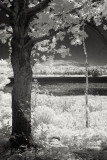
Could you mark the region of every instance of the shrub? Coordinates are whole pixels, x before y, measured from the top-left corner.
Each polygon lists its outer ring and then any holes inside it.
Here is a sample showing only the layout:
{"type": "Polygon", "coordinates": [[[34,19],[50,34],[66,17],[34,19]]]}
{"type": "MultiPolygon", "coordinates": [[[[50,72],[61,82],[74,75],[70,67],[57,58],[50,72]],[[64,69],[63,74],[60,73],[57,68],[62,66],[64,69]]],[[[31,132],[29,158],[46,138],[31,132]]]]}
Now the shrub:
{"type": "Polygon", "coordinates": [[[95,68],[92,72],[92,75],[93,77],[97,77],[101,75],[100,71],[96,69],[95,68]]]}
{"type": "Polygon", "coordinates": [[[7,76],[3,74],[4,75],[0,75],[0,89],[2,90],[5,86],[5,85],[9,83],[10,81],[7,76]]]}
{"type": "Polygon", "coordinates": [[[0,74],[3,74],[8,76],[14,74],[12,72],[12,68],[10,64],[10,63],[5,60],[1,59],[0,62],[0,74]]]}
{"type": "Polygon", "coordinates": [[[88,69],[88,76],[92,75],[92,70],[88,69]]]}
{"type": "Polygon", "coordinates": [[[40,106],[36,107],[34,112],[33,115],[33,120],[34,126],[36,126],[42,123],[48,124],[52,123],[53,119],[54,119],[55,113],[53,109],[48,107],[44,105],[45,106],[40,106]]]}

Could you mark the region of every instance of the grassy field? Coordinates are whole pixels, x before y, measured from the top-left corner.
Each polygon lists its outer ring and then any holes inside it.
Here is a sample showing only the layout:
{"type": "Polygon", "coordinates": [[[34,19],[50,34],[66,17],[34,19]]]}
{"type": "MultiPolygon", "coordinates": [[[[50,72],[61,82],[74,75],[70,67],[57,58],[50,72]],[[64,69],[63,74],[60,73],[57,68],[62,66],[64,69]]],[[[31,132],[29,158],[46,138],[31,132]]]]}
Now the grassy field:
{"type": "MultiPolygon", "coordinates": [[[[75,159],[81,160],[85,159],[89,160],[98,160],[99,157],[103,157],[103,160],[106,156],[107,138],[107,96],[89,96],[89,108],[90,114],[89,112],[90,128],[86,128],[85,124],[86,124],[85,96],[56,96],[44,94],[35,94],[35,92],[32,92],[32,131],[35,142],[40,146],[42,146],[42,150],[39,151],[38,154],[39,157],[47,159],[51,156],[51,159],[70,160],[77,160],[75,159]]],[[[0,136],[1,138],[9,136],[11,129],[11,94],[7,93],[0,92],[0,130],[0,136]]]]}

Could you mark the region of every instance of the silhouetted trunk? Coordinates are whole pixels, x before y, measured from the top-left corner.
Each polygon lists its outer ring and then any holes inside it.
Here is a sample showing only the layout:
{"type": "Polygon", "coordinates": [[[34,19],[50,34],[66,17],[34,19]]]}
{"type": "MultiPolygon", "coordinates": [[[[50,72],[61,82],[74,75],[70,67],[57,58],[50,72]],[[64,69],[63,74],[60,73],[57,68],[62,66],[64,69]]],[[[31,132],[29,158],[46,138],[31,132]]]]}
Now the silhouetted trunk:
{"type": "MultiPolygon", "coordinates": [[[[88,99],[88,90],[89,86],[88,75],[88,55],[87,54],[85,40],[83,36],[83,48],[85,56],[85,61],[86,73],[85,71],[86,81],[85,93],[85,97],[86,111],[86,128],[90,127],[89,126],[89,112],[88,99]]],[[[84,30],[84,23],[83,25],[83,32],[84,30]]]]}
{"type": "Polygon", "coordinates": [[[88,129],[89,125],[89,113],[88,100],[88,90],[89,86],[88,77],[88,67],[87,54],[86,55],[86,87],[85,91],[86,105],[86,126],[88,129]]]}
{"type": "Polygon", "coordinates": [[[25,144],[29,143],[30,138],[31,134],[31,95],[32,77],[32,72],[31,68],[30,59],[31,49],[26,50],[24,51],[23,49],[19,49],[17,42],[16,44],[13,44],[12,49],[11,61],[12,63],[14,75],[14,85],[12,93],[12,135],[16,135],[17,138],[18,136],[18,140],[20,136],[24,138],[21,139],[21,142],[17,142],[20,146],[21,144],[19,143],[25,144]]]}
{"type": "Polygon", "coordinates": [[[31,55],[32,46],[29,45],[27,48],[25,47],[28,42],[30,39],[29,34],[28,36],[28,31],[30,19],[27,16],[23,9],[24,6],[26,9],[27,1],[25,6],[24,0],[22,4],[21,1],[13,1],[13,10],[14,12],[13,17],[10,18],[10,22],[13,30],[13,37],[11,43],[12,50],[11,57],[11,61],[13,69],[14,77],[14,84],[12,94],[12,136],[10,139],[11,142],[18,147],[19,146],[23,144],[27,145],[28,144],[30,143],[31,133],[31,95],[32,77],[32,73],[30,61],[31,55]]]}

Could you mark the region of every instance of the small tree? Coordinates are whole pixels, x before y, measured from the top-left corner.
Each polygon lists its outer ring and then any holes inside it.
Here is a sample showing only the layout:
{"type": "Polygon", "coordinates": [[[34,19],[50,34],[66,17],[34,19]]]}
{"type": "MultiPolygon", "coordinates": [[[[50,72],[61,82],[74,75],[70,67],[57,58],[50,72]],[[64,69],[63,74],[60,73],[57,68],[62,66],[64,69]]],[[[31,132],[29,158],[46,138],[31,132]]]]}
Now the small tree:
{"type": "Polygon", "coordinates": [[[92,70],[92,75],[93,77],[97,77],[101,75],[101,72],[96,68],[92,70]]]}
{"type": "MultiPolygon", "coordinates": [[[[85,76],[86,74],[86,84],[85,93],[85,97],[86,111],[86,128],[90,127],[89,126],[89,113],[88,100],[88,90],[89,86],[88,75],[88,55],[86,50],[86,46],[84,36],[83,34],[83,48],[85,56],[85,62],[86,72],[85,76]]],[[[85,25],[83,22],[83,32],[84,30],[84,25],[85,25]]]]}

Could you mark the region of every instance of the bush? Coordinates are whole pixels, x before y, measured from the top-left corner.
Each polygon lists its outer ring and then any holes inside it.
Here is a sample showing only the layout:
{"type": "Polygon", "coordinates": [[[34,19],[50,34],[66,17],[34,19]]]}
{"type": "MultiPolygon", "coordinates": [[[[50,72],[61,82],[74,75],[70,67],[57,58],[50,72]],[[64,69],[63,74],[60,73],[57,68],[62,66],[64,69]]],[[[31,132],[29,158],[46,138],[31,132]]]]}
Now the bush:
{"type": "Polygon", "coordinates": [[[97,77],[101,75],[100,71],[96,69],[92,71],[92,75],[93,77],[97,77]]]}
{"type": "Polygon", "coordinates": [[[88,68],[88,76],[92,75],[92,70],[89,70],[88,68]]]}
{"type": "Polygon", "coordinates": [[[2,74],[1,76],[0,74],[0,89],[2,90],[5,86],[5,85],[9,83],[10,81],[6,75],[2,74]]]}

